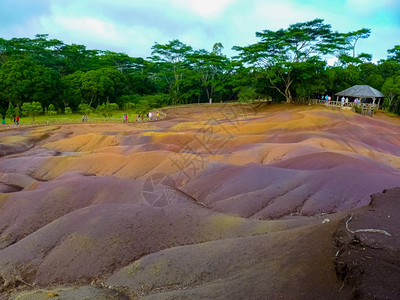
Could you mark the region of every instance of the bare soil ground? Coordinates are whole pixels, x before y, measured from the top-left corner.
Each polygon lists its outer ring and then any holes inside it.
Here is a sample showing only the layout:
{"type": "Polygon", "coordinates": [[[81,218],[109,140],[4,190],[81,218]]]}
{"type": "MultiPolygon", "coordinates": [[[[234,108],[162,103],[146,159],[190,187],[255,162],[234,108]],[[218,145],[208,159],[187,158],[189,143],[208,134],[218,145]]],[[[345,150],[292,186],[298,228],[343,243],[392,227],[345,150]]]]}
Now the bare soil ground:
{"type": "Polygon", "coordinates": [[[193,106],[165,109],[166,119],[154,122],[109,124],[71,124],[0,131],[0,299],[128,299],[132,298],[157,299],[400,299],[400,121],[380,114],[370,118],[347,111],[334,111],[321,107],[259,104],[225,104],[193,106]]]}

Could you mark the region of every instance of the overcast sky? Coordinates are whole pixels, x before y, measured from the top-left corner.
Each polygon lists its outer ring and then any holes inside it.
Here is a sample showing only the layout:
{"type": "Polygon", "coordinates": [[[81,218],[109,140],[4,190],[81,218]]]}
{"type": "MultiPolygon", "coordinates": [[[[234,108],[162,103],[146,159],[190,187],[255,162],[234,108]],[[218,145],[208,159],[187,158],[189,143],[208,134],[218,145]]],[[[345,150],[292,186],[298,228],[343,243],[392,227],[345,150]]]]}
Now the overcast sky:
{"type": "Polygon", "coordinates": [[[174,38],[197,49],[211,50],[214,43],[221,42],[225,48],[223,52],[229,56],[235,53],[230,49],[234,46],[245,46],[256,42],[255,32],[266,29],[275,30],[287,27],[291,24],[321,18],[336,31],[345,32],[357,30],[364,27],[372,30],[371,37],[358,43],[357,53],[363,52],[373,54],[374,61],[386,58],[388,49],[400,44],[400,0],[223,0],[0,0],[0,37],[7,39],[15,37],[26,37],[33,38],[36,33],[47,33],[52,38],[58,39],[68,44],[84,44],[89,49],[108,50],[125,53],[134,57],[148,57],[155,42],[163,45],[174,38]]]}

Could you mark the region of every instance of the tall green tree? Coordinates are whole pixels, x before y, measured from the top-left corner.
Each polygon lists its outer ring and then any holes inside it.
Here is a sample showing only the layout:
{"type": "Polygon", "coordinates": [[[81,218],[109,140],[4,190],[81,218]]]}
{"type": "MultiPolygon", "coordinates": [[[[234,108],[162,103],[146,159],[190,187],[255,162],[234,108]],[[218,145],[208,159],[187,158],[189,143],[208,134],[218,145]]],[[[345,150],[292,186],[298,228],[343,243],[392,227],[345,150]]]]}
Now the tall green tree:
{"type": "Polygon", "coordinates": [[[399,63],[400,63],[400,45],[397,45],[393,48],[388,50],[388,60],[395,61],[399,63]]]}
{"type": "Polygon", "coordinates": [[[156,63],[148,61],[142,58],[135,58],[130,65],[130,67],[125,76],[126,83],[128,90],[128,94],[146,95],[160,93],[168,92],[168,89],[166,89],[166,82],[162,80],[158,74],[162,71],[161,66],[156,63]]]}
{"type": "Polygon", "coordinates": [[[83,45],[71,44],[73,45],[64,45],[59,51],[60,59],[59,72],[61,76],[71,74],[77,71],[82,71],[84,72],[97,69],[101,67],[101,64],[99,58],[99,50],[89,50],[83,45]]]}
{"type": "Polygon", "coordinates": [[[386,110],[391,111],[398,114],[400,113],[400,75],[398,76],[393,77],[386,79],[386,80],[382,87],[382,91],[386,96],[385,100],[383,105],[386,110]]]}
{"type": "Polygon", "coordinates": [[[7,61],[0,69],[0,97],[4,101],[8,102],[12,101],[15,106],[21,107],[24,102],[39,101],[47,106],[52,99],[56,98],[57,92],[57,77],[50,69],[36,63],[30,58],[24,58],[22,59],[12,59],[7,61]]]}
{"type": "Polygon", "coordinates": [[[76,110],[83,99],[81,88],[82,86],[82,78],[84,74],[82,71],[78,71],[71,74],[67,75],[61,78],[61,95],[60,97],[63,104],[64,108],[69,107],[74,110],[76,110]]]}
{"type": "Polygon", "coordinates": [[[286,29],[281,29],[276,31],[266,30],[255,34],[260,40],[258,43],[244,47],[234,47],[235,50],[239,52],[239,57],[244,63],[252,66],[256,72],[262,70],[271,87],[277,90],[285,98],[287,103],[293,102],[293,92],[292,85],[295,79],[293,70],[298,68],[302,69],[304,65],[320,59],[322,55],[333,53],[336,49],[336,45],[331,44],[332,36],[331,26],[324,23],[322,19],[317,19],[307,22],[297,23],[286,29]]]}
{"type": "Polygon", "coordinates": [[[96,106],[106,102],[110,102],[110,99],[115,100],[118,96],[122,95],[124,90],[125,84],[124,76],[120,72],[115,69],[111,68],[103,68],[101,69],[89,71],[81,75],[81,92],[83,97],[83,101],[91,106],[94,105],[96,106]]]}
{"type": "Polygon", "coordinates": [[[386,79],[394,76],[398,73],[400,72],[400,61],[398,62],[397,62],[393,60],[387,60],[383,61],[380,61],[378,65],[377,66],[376,70],[386,81],[386,79]]]}
{"type": "Polygon", "coordinates": [[[362,28],[362,29],[342,34],[337,34],[337,38],[335,41],[339,47],[339,54],[338,58],[343,65],[354,64],[359,64],[363,62],[368,62],[372,60],[372,55],[364,53],[357,55],[356,50],[357,43],[362,39],[366,39],[371,35],[371,30],[366,28],[362,28]]]}
{"type": "Polygon", "coordinates": [[[207,102],[210,98],[214,98],[216,92],[223,94],[224,89],[226,88],[224,82],[226,82],[224,77],[229,76],[228,72],[229,60],[226,56],[222,55],[222,51],[223,47],[221,43],[216,43],[213,48],[213,51],[210,53],[205,50],[194,51],[193,54],[188,55],[188,62],[190,66],[193,71],[197,76],[198,80],[200,80],[201,86],[205,94],[206,100],[207,102]]]}
{"type": "Polygon", "coordinates": [[[187,56],[192,53],[193,50],[192,47],[187,45],[176,39],[164,45],[156,43],[152,48],[152,55],[151,59],[152,61],[162,65],[163,72],[159,74],[166,81],[168,85],[171,96],[175,104],[181,101],[181,87],[180,83],[182,82],[183,75],[185,72],[187,60],[187,56]]]}

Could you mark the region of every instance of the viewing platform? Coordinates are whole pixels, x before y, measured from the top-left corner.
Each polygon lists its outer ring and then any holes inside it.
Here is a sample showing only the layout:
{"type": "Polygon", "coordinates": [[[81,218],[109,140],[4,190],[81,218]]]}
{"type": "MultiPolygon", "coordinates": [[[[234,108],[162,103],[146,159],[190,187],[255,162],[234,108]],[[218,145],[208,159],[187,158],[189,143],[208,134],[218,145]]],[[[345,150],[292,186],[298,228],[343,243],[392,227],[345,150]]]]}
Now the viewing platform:
{"type": "Polygon", "coordinates": [[[379,105],[378,104],[370,103],[360,103],[348,102],[343,103],[340,101],[327,101],[320,99],[312,99],[311,102],[313,104],[324,105],[324,106],[336,109],[350,110],[357,111],[364,115],[372,116],[374,112],[378,110],[379,109],[379,105]]]}

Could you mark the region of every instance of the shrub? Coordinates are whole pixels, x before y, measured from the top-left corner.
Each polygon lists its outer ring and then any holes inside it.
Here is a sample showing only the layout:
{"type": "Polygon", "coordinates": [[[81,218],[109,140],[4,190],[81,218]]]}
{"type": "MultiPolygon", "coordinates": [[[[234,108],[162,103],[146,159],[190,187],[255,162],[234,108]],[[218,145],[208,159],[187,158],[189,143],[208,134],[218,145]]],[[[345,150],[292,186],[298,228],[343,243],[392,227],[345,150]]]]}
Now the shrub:
{"type": "Polygon", "coordinates": [[[238,94],[238,101],[242,103],[245,103],[250,102],[256,99],[257,99],[258,95],[253,87],[243,87],[238,94]]]}
{"type": "Polygon", "coordinates": [[[118,104],[114,103],[104,103],[106,104],[99,105],[96,109],[96,111],[105,117],[112,117],[113,113],[119,109],[119,108],[118,104]]]}
{"type": "Polygon", "coordinates": [[[355,113],[361,114],[362,112],[362,108],[360,106],[356,105],[355,105],[353,107],[354,112],[357,112],[355,113]]]}
{"type": "Polygon", "coordinates": [[[32,117],[32,120],[35,121],[35,117],[40,113],[43,111],[42,105],[38,102],[32,101],[34,102],[27,102],[23,103],[22,108],[23,113],[32,117]]]}
{"type": "Polygon", "coordinates": [[[72,114],[72,109],[70,107],[66,107],[64,111],[65,113],[65,114],[69,115],[72,114]]]}
{"type": "Polygon", "coordinates": [[[13,105],[10,101],[8,107],[8,108],[5,114],[5,118],[6,117],[10,119],[13,119],[16,115],[16,113],[13,105]]]}
{"type": "Polygon", "coordinates": [[[87,114],[87,115],[91,113],[93,109],[91,106],[85,103],[80,103],[78,107],[78,111],[82,114],[87,114]]]}
{"type": "Polygon", "coordinates": [[[52,104],[51,103],[48,107],[47,112],[48,115],[56,115],[57,113],[57,112],[54,105],[52,104]]]}

